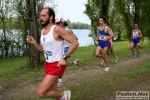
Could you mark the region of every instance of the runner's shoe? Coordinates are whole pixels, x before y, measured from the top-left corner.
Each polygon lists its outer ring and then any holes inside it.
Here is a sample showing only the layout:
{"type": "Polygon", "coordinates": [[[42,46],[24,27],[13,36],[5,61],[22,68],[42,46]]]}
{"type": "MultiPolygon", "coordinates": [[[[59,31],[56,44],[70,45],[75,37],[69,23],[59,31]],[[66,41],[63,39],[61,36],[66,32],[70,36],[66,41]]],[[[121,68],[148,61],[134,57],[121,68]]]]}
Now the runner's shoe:
{"type": "Polygon", "coordinates": [[[71,96],[71,91],[69,90],[65,90],[64,92],[64,96],[60,99],[63,100],[70,100],[71,96]]]}
{"type": "Polygon", "coordinates": [[[139,53],[137,56],[138,60],[140,57],[139,53]]]}
{"type": "Polygon", "coordinates": [[[100,64],[100,66],[105,66],[105,64],[103,60],[100,64]]]}
{"type": "Polygon", "coordinates": [[[106,67],[105,69],[105,73],[106,72],[110,71],[110,67],[106,67]]]}
{"type": "Polygon", "coordinates": [[[76,65],[79,66],[80,66],[80,60],[78,59],[74,60],[76,61],[76,65]]]}
{"type": "Polygon", "coordinates": [[[136,53],[132,53],[132,58],[134,58],[135,54],[136,53]]]}
{"type": "Polygon", "coordinates": [[[118,57],[116,57],[115,60],[115,64],[119,63],[118,62],[118,57]]]}

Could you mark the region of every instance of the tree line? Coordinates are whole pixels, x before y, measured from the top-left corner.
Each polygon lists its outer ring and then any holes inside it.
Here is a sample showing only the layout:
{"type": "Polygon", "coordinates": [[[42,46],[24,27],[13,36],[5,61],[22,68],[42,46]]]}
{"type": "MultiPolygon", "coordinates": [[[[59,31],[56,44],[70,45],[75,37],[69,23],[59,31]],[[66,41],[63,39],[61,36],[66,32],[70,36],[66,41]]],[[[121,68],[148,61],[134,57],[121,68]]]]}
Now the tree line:
{"type": "MultiPolygon", "coordinates": [[[[68,28],[75,29],[90,29],[90,25],[85,23],[77,22],[72,22],[68,19],[66,20],[69,25],[68,24],[68,28]]],[[[9,26],[10,23],[6,23],[6,26],[8,26],[10,30],[11,29],[17,29],[21,28],[17,25],[18,21],[18,18],[11,17],[9,18],[4,19],[7,20],[9,22],[11,22],[11,26],[10,24],[9,26]]],[[[2,23],[0,23],[0,29],[3,29],[2,23]]]]}
{"type": "Polygon", "coordinates": [[[79,22],[72,22],[68,19],[66,20],[68,24],[69,29],[70,28],[73,29],[90,29],[90,25],[88,24],[83,23],[79,22]]]}

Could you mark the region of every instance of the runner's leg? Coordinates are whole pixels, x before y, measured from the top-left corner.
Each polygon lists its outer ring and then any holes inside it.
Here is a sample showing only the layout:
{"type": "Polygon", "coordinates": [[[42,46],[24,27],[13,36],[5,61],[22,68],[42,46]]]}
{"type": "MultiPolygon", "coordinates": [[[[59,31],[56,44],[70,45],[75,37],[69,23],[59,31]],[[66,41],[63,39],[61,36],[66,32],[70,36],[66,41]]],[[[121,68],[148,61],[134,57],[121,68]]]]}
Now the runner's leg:
{"type": "Polygon", "coordinates": [[[37,93],[40,97],[47,98],[57,98],[59,100],[59,97],[60,99],[63,95],[63,92],[59,92],[57,88],[58,76],[48,75],[47,74],[41,83],[38,88],[37,93]]]}
{"type": "Polygon", "coordinates": [[[105,47],[103,48],[102,57],[106,65],[107,67],[108,65],[108,61],[106,57],[107,52],[108,48],[109,47],[105,47]]]}
{"type": "Polygon", "coordinates": [[[101,56],[100,53],[102,50],[103,49],[99,46],[97,46],[95,54],[96,57],[101,58],[103,57],[101,56]]]}

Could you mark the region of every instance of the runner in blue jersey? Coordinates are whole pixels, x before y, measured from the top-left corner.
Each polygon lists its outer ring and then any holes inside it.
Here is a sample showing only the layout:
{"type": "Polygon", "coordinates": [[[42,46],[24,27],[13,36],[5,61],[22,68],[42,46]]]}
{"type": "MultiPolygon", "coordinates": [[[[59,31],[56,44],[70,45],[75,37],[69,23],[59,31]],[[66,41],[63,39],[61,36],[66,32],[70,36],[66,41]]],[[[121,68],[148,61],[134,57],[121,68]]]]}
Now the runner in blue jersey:
{"type": "MultiPolygon", "coordinates": [[[[115,60],[114,61],[116,65],[118,62],[118,56],[117,58],[115,51],[114,53],[113,44],[113,39],[112,38],[108,40],[108,48],[113,56],[114,56],[115,60]]],[[[100,66],[105,66],[104,60],[102,58],[102,63],[101,61],[100,66]]],[[[107,22],[105,22],[105,25],[109,27],[109,23],[107,22]]],[[[112,30],[111,27],[110,29],[112,30]]]]}
{"type": "Polygon", "coordinates": [[[105,24],[106,21],[104,17],[100,17],[99,22],[100,26],[96,29],[98,29],[98,34],[96,39],[98,42],[98,46],[96,50],[95,55],[96,57],[101,58],[103,59],[106,65],[105,70],[106,72],[110,71],[110,66],[109,68],[108,62],[106,56],[108,48],[108,40],[114,37],[114,34],[111,29],[107,26],[105,24]],[[100,55],[100,52],[102,52],[102,55],[100,55]]]}
{"type": "Polygon", "coordinates": [[[136,48],[137,54],[137,58],[140,58],[139,46],[140,42],[140,38],[142,37],[142,33],[141,32],[138,28],[139,25],[136,23],[134,25],[134,30],[132,30],[132,31],[131,41],[130,48],[132,52],[132,57],[133,59],[135,55],[134,48],[135,46],[136,48]]]}

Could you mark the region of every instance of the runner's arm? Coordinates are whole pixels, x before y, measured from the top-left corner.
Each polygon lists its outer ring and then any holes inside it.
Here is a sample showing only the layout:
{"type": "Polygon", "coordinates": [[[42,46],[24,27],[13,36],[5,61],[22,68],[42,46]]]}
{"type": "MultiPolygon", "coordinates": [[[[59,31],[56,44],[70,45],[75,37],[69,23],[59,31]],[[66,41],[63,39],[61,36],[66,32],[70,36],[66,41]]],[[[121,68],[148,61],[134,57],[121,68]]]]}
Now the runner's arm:
{"type": "Polygon", "coordinates": [[[108,40],[114,37],[115,37],[115,35],[112,30],[112,29],[107,26],[106,29],[106,30],[110,35],[108,39],[108,40]]]}
{"type": "Polygon", "coordinates": [[[137,37],[141,38],[142,36],[142,34],[140,30],[138,34],[140,35],[137,37]]]}
{"type": "Polygon", "coordinates": [[[65,40],[69,42],[70,44],[69,50],[67,51],[65,55],[68,56],[70,56],[75,50],[78,46],[79,44],[77,40],[66,32],[63,28],[56,26],[54,30],[55,33],[60,37],[65,40]]]}
{"type": "Polygon", "coordinates": [[[100,40],[99,39],[99,34],[98,33],[99,27],[97,27],[97,32],[96,41],[100,40]]]}
{"type": "Polygon", "coordinates": [[[67,32],[77,40],[78,40],[77,36],[75,35],[71,29],[68,29],[67,32]]]}
{"type": "Polygon", "coordinates": [[[42,45],[41,45],[36,42],[35,44],[34,42],[34,46],[41,52],[43,52],[43,48],[42,45]]]}
{"type": "Polygon", "coordinates": [[[27,36],[26,41],[31,44],[32,44],[41,52],[43,52],[43,47],[35,41],[35,39],[31,36],[27,36]]]}

